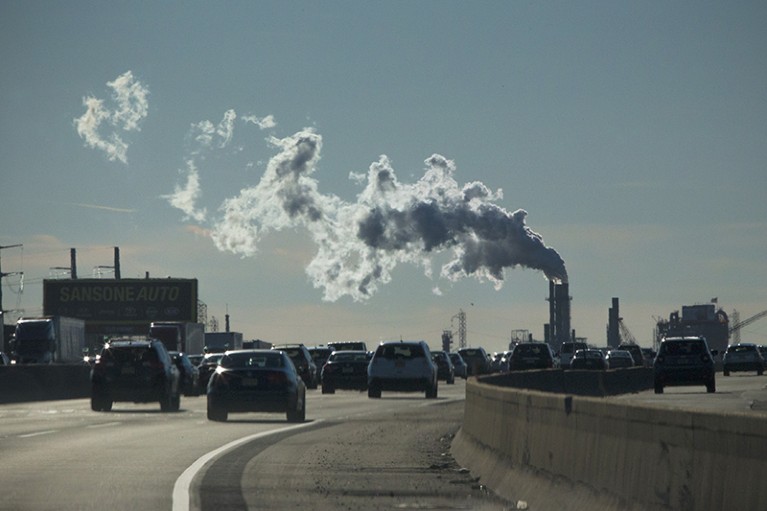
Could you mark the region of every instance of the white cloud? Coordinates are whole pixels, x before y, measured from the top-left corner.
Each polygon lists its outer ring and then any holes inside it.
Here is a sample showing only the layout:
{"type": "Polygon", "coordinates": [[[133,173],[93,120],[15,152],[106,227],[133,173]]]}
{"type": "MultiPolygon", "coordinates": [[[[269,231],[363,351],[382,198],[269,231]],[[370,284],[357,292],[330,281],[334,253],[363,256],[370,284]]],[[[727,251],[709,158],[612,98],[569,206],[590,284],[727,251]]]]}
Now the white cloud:
{"type": "Polygon", "coordinates": [[[243,121],[254,124],[263,130],[272,128],[276,127],[277,124],[273,115],[270,114],[263,118],[259,118],[254,115],[243,116],[243,121]]]}
{"type": "Polygon", "coordinates": [[[237,117],[235,110],[231,109],[225,112],[222,120],[216,126],[210,120],[204,120],[192,125],[190,132],[191,138],[197,142],[200,147],[192,151],[196,154],[202,149],[208,149],[215,146],[217,148],[222,149],[228,146],[233,138],[234,130],[234,124],[237,117]]]}
{"type": "Polygon", "coordinates": [[[198,222],[204,222],[206,215],[206,209],[197,209],[196,204],[201,195],[201,191],[199,179],[199,174],[193,160],[187,160],[186,181],[184,186],[176,185],[174,193],[169,195],[164,195],[161,197],[167,199],[172,206],[177,208],[184,212],[187,218],[191,218],[198,222]]]}
{"type": "Polygon", "coordinates": [[[128,145],[122,138],[122,132],[139,131],[141,123],[148,114],[148,89],[139,81],[134,79],[130,70],[106,85],[112,89],[112,101],[117,104],[111,109],[105,106],[104,101],[91,96],[83,97],[83,104],[86,108],[86,112],[74,121],[78,135],[85,140],[86,146],[104,151],[110,161],[117,160],[127,165],[127,155],[128,145]],[[106,128],[101,128],[104,123],[108,124],[106,128]]]}

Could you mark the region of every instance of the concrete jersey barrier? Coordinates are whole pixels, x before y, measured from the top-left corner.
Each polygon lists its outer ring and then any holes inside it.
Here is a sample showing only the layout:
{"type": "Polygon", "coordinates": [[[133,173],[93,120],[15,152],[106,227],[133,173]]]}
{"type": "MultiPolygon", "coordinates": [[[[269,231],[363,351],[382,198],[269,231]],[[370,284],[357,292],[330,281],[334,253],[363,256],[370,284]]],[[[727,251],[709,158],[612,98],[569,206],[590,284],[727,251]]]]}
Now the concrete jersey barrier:
{"type": "Polygon", "coordinates": [[[533,509],[582,510],[659,510],[720,511],[724,509],[767,510],[767,437],[767,419],[749,414],[722,414],[630,405],[604,399],[502,387],[471,378],[467,381],[464,423],[453,443],[453,454],[457,461],[479,475],[483,483],[508,499],[528,502],[533,509]]]}

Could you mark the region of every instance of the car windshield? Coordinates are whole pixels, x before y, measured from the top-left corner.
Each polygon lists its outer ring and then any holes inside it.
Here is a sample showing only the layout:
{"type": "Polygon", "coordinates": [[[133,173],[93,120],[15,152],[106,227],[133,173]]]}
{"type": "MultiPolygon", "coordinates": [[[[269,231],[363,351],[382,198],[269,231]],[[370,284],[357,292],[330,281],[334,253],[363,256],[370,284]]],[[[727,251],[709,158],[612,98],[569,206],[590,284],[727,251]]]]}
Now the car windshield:
{"type": "Polygon", "coordinates": [[[226,368],[279,368],[283,366],[283,360],[279,353],[253,353],[243,352],[239,353],[235,352],[224,355],[220,362],[220,366],[226,368]]]}
{"type": "Polygon", "coordinates": [[[667,341],[661,345],[661,353],[668,355],[691,355],[703,353],[704,349],[704,345],[699,341],[667,341]]]}

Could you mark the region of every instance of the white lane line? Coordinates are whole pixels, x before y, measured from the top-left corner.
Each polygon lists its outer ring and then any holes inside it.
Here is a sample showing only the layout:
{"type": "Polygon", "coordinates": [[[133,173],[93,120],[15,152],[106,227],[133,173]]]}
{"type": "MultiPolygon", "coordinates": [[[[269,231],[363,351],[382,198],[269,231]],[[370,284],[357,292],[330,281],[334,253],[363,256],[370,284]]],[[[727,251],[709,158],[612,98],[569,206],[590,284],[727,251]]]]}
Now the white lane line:
{"type": "Polygon", "coordinates": [[[121,422],[110,422],[106,423],[96,424],[86,426],[87,429],[96,429],[98,428],[115,426],[122,424],[121,422]]]}
{"type": "Polygon", "coordinates": [[[240,445],[250,441],[296,429],[312,426],[322,422],[322,418],[314,421],[251,435],[237,439],[203,455],[187,468],[175,482],[172,497],[172,511],[189,511],[191,496],[189,491],[193,480],[201,469],[212,460],[230,450],[240,445]]]}
{"type": "Polygon", "coordinates": [[[41,431],[33,433],[18,435],[18,438],[29,438],[50,434],[57,432],[57,430],[44,430],[46,431],[41,431]]]}

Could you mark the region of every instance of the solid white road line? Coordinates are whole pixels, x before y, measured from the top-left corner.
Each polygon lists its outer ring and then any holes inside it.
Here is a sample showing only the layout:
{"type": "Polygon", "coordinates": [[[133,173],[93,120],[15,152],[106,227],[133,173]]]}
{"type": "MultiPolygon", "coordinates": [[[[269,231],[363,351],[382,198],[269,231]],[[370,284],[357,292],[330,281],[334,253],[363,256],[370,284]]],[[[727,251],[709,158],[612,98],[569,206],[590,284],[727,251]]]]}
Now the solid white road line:
{"type": "Polygon", "coordinates": [[[172,511],[189,511],[191,496],[189,493],[192,481],[203,467],[214,459],[222,455],[226,452],[238,446],[250,441],[296,429],[313,426],[323,421],[322,419],[304,423],[269,431],[251,435],[232,441],[202,456],[186,469],[176,481],[174,485],[172,500],[172,511]]]}

